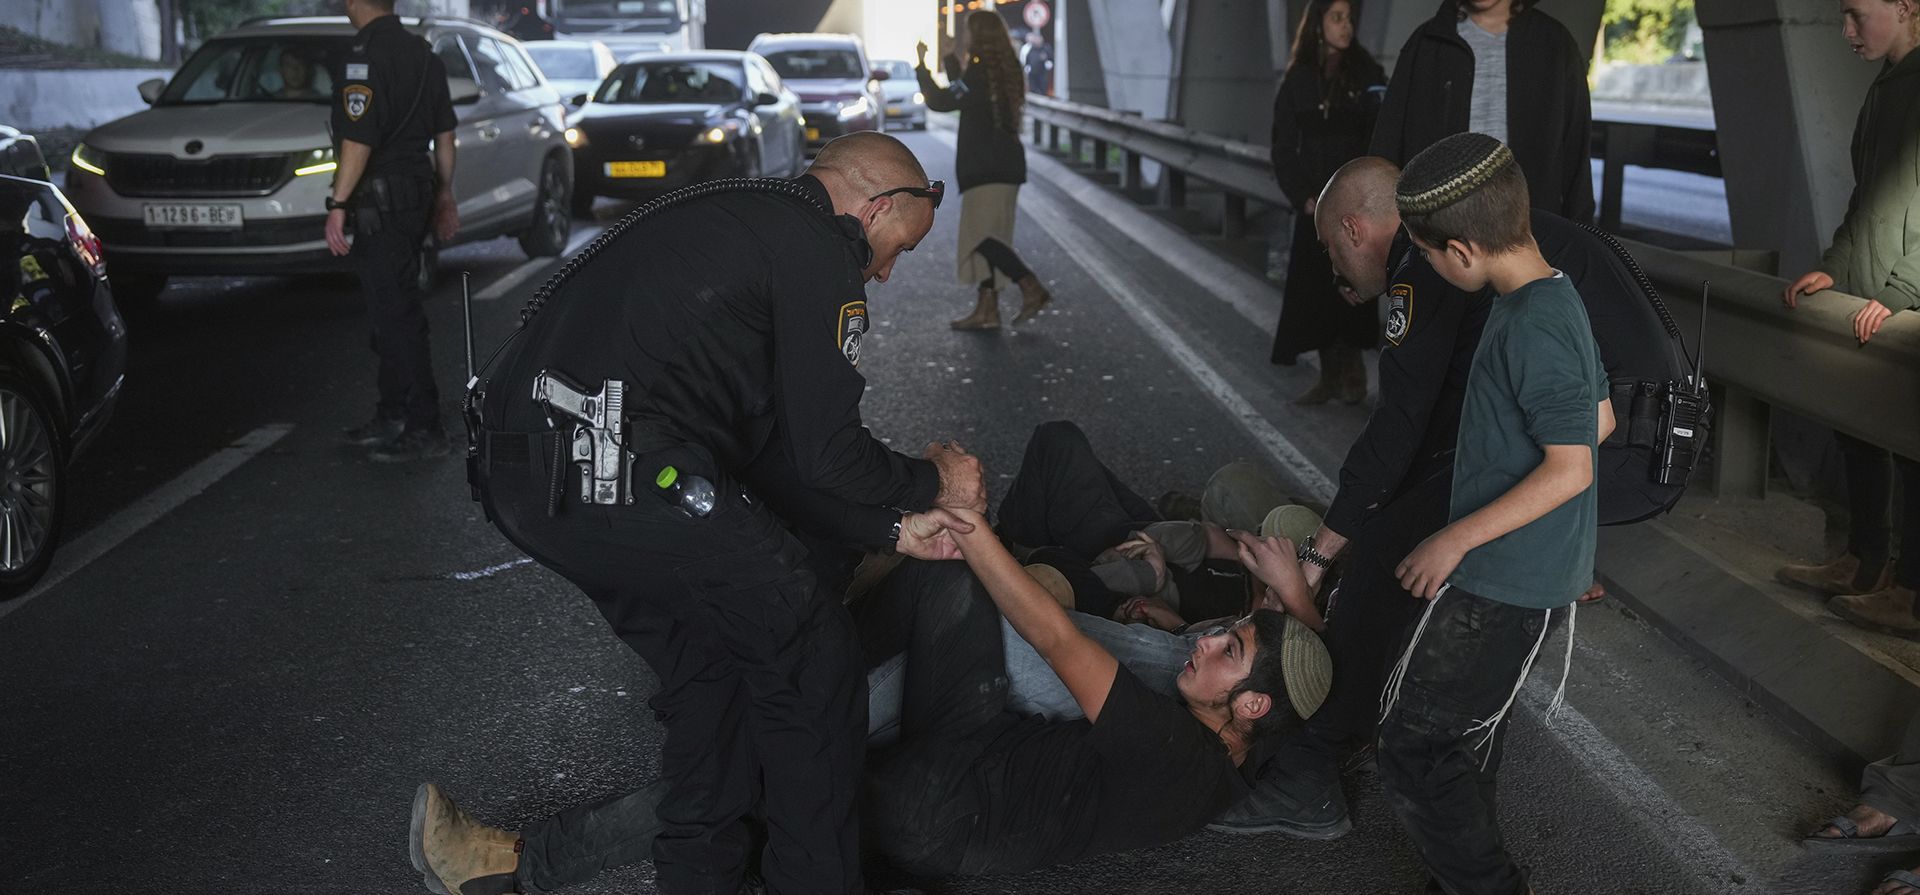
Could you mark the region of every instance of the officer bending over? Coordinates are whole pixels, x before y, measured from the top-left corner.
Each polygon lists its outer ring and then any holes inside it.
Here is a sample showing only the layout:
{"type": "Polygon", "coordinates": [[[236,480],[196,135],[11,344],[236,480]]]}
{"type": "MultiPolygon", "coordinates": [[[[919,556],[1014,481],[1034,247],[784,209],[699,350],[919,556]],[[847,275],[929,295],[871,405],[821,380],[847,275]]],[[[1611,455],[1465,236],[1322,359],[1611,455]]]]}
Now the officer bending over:
{"type": "Polygon", "coordinates": [[[336,169],[324,234],[334,256],[349,256],[364,289],[370,321],[372,347],[378,358],[378,406],[372,421],[344,431],[348,443],[374,448],[373,459],[394,462],[446,454],[449,445],[441,424],[429,350],[428,325],[422,306],[421,248],[430,224],[440,243],[449,243],[459,228],[453,192],[456,120],[443,65],[424,41],[408,32],[394,12],[394,0],[344,0],[348,18],[359,31],[338,77],[331,127],[338,141],[336,169]],[[352,244],[347,240],[348,212],[352,211],[352,244]]]}
{"type": "MultiPolygon", "coordinates": [[[[478,481],[489,516],[516,545],[587,592],[617,634],[649,663],[661,682],[651,704],[666,729],[660,772],[671,784],[659,808],[661,832],[651,848],[660,891],[738,892],[747,862],[749,816],[765,819],[768,840],[762,871],[772,892],[857,892],[862,888],[855,803],[862,771],[866,697],[861,652],[839,593],[793,530],[854,546],[936,559],[958,556],[950,535],[913,536],[914,513],[938,506],[985,508],[979,462],[952,446],[929,445],[927,460],[891,452],[863,427],[858,408],[866,383],[856,367],[868,321],[864,282],[887,279],[897,257],[927,235],[941,192],[903,143],[865,131],[834,140],[794,181],[727,181],[698,186],[634,212],[609,230],[536,294],[521,329],[483,376],[478,481]],[[594,457],[609,431],[621,428],[617,470],[572,462],[579,443],[594,457]],[[712,484],[711,510],[699,497],[712,484]]],[[[450,865],[415,857],[417,868],[452,892],[476,878],[512,873],[515,844],[506,842],[450,865]]],[[[425,837],[457,823],[451,805],[415,805],[425,837]]]]}

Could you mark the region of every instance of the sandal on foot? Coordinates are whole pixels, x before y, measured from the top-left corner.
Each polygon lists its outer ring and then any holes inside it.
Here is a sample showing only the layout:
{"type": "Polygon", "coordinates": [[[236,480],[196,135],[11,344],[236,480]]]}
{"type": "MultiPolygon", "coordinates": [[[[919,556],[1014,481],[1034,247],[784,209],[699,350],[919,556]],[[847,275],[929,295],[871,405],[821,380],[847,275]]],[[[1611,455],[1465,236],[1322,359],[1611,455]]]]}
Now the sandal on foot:
{"type": "Polygon", "coordinates": [[[1920,828],[1900,818],[1883,834],[1876,836],[1863,836],[1857,823],[1844,814],[1831,819],[1819,830],[1803,838],[1803,846],[1817,848],[1865,848],[1895,850],[1908,850],[1920,841],[1920,828]],[[1841,831],[1840,837],[1829,837],[1820,835],[1829,826],[1841,831]]]}
{"type": "Polygon", "coordinates": [[[1920,876],[1910,870],[1898,869],[1890,872],[1882,878],[1881,883],[1895,883],[1920,892],[1920,876]]]}

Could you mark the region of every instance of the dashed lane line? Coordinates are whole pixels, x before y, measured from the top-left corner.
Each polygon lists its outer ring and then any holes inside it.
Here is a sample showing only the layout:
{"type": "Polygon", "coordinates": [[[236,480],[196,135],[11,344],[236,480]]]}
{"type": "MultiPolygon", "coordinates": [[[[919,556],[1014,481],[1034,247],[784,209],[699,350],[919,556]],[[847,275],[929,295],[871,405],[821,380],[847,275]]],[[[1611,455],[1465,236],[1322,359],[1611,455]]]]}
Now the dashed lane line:
{"type": "MultiPolygon", "coordinates": [[[[557,259],[541,257],[531,259],[516,267],[473,296],[475,301],[493,301],[504,297],[520,286],[532,275],[553,265],[557,259]]],[[[604,231],[604,227],[594,226],[576,232],[563,252],[562,257],[571,256],[590,240],[604,231]]]]}
{"type": "Polygon", "coordinates": [[[74,541],[59,546],[51,567],[35,587],[19,599],[0,605],[0,619],[19,609],[60,584],[66,577],[88,566],[145,528],[204,491],[251,459],[278,442],[294,428],[292,424],[278,423],[260,427],[201,461],[164,485],[150,492],[74,541]]]}

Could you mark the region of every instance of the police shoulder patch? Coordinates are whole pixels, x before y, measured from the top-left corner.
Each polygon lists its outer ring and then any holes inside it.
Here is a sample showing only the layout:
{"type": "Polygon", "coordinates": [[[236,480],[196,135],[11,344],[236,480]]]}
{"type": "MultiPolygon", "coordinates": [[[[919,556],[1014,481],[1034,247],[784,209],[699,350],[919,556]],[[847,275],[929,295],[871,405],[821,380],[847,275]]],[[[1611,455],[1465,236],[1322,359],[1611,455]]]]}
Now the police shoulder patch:
{"type": "Polygon", "coordinates": [[[1401,344],[1409,330],[1413,308],[1413,290],[1411,284],[1397,283],[1390,288],[1385,331],[1385,338],[1393,345],[1397,346],[1401,344]]]}
{"type": "Polygon", "coordinates": [[[350,120],[357,121],[365,114],[373,98],[373,92],[370,87],[360,84],[347,85],[343,90],[343,101],[344,110],[350,120]]]}
{"type": "Polygon", "coordinates": [[[869,324],[867,307],[864,299],[843,304],[839,310],[836,331],[837,341],[841,351],[851,365],[858,366],[862,341],[869,324]]]}

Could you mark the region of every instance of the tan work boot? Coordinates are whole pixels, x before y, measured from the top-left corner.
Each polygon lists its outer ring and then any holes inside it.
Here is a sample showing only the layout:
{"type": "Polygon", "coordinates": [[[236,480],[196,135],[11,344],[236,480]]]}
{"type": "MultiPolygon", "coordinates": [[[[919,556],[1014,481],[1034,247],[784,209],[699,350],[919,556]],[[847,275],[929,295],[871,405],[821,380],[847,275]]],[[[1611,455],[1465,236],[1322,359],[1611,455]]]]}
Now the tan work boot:
{"type": "Polygon", "coordinates": [[[955,330],[968,331],[994,330],[1000,328],[1000,316],[996,291],[991,288],[979,288],[976,309],[966,317],[950,322],[950,327],[955,330]]]}
{"type": "Polygon", "coordinates": [[[1920,640],[1920,618],[1916,618],[1914,610],[1915,594],[1914,589],[1898,586],[1893,586],[1867,594],[1836,596],[1826,604],[1830,611],[1858,627],[1901,637],[1920,640]]]}
{"type": "Polygon", "coordinates": [[[425,782],[416,790],[409,833],[410,857],[428,889],[438,895],[502,895],[519,892],[515,878],[522,843],[516,833],[484,825],[462,811],[434,784],[425,782]]]}
{"type": "Polygon", "coordinates": [[[1029,576],[1042,586],[1057,603],[1067,610],[1072,611],[1075,607],[1075,597],[1073,588],[1065,576],[1053,566],[1035,563],[1024,567],[1029,576]]]}
{"type": "Polygon", "coordinates": [[[1025,322],[1036,316],[1051,301],[1051,294],[1034,274],[1029,274],[1016,281],[1023,294],[1023,304],[1020,311],[1013,320],[1014,325],[1025,322]]]}
{"type": "Polygon", "coordinates": [[[1807,588],[1827,594],[1849,596],[1870,593],[1887,588],[1891,583],[1892,563],[1887,561],[1864,587],[1858,586],[1862,573],[1860,558],[1849,552],[1829,562],[1817,564],[1790,564],[1779,569],[1774,576],[1781,582],[1807,588]]]}
{"type": "Polygon", "coordinates": [[[1313,386],[1293,400],[1294,405],[1315,405],[1324,404],[1334,399],[1340,392],[1339,348],[1322,348],[1317,352],[1319,359],[1319,378],[1313,386]]]}

